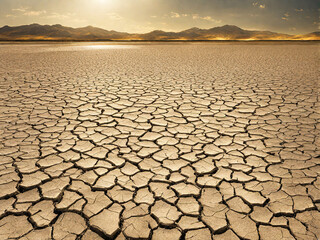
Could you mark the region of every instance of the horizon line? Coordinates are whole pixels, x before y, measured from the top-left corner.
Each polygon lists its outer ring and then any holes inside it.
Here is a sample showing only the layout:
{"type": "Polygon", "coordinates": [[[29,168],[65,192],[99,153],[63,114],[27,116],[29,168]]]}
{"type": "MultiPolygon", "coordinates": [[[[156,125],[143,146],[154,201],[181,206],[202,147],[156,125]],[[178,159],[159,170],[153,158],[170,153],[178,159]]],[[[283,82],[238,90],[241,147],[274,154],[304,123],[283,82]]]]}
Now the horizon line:
{"type": "Polygon", "coordinates": [[[276,31],[269,30],[251,29],[247,29],[244,27],[239,27],[238,25],[230,24],[225,24],[208,28],[200,28],[195,26],[193,27],[188,28],[175,31],[171,30],[154,29],[149,32],[144,32],[140,33],[136,32],[131,32],[119,31],[114,29],[110,29],[110,30],[103,27],[97,27],[92,25],[88,25],[80,27],[73,27],[65,25],[59,23],[53,24],[42,24],[35,22],[34,23],[19,25],[3,25],[0,29],[6,27],[17,27],[34,25],[47,26],[54,26],[59,25],[63,27],[73,28],[74,29],[79,29],[89,27],[97,28],[102,29],[108,31],[115,31],[120,33],[137,34],[143,34],[150,33],[156,31],[161,31],[169,33],[177,33],[196,28],[202,30],[207,30],[215,28],[223,27],[228,26],[233,26],[241,29],[247,31],[254,31],[269,32],[294,36],[305,35],[307,34],[320,32],[320,30],[314,30],[316,31],[302,33],[296,34],[284,33],[276,31]]]}
{"type": "Polygon", "coordinates": [[[294,35],[264,30],[249,30],[233,25],[224,25],[206,29],[203,29],[195,27],[176,32],[169,32],[161,30],[154,30],[150,32],[142,33],[137,33],[119,32],[115,30],[108,30],[90,25],[83,27],[74,28],[58,24],[49,25],[49,24],[44,25],[36,23],[15,26],[3,25],[0,29],[0,41],[59,41],[63,42],[67,41],[71,42],[82,41],[87,41],[91,42],[98,41],[108,41],[112,42],[117,41],[134,42],[132,41],[141,42],[174,42],[172,41],[181,42],[228,41],[310,41],[315,41],[320,40],[320,32],[313,32],[305,34],[300,34],[294,35]],[[61,34],[60,30],[67,33],[68,34],[61,34]]]}

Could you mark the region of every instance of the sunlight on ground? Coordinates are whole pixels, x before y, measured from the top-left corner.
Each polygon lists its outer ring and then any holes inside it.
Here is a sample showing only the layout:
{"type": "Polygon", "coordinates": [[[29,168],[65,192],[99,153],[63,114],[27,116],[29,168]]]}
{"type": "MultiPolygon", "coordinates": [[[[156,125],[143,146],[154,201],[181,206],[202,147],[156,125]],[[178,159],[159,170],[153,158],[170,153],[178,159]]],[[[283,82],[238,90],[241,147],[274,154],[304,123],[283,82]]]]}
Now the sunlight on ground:
{"type": "Polygon", "coordinates": [[[123,49],[134,48],[137,46],[123,45],[84,45],[86,46],[81,46],[81,48],[89,50],[91,49],[92,50],[109,49],[123,49]]]}

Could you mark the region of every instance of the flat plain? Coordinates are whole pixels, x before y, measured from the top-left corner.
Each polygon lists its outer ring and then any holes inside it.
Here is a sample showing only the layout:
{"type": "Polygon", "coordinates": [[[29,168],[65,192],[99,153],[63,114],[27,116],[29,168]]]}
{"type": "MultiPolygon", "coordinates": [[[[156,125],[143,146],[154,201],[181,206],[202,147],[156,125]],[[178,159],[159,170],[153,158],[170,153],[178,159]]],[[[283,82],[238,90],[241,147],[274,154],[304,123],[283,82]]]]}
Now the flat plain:
{"type": "Polygon", "coordinates": [[[0,239],[86,239],[123,239],[186,240],[280,239],[315,240],[320,238],[320,139],[319,66],[320,56],[318,43],[235,43],[82,43],[0,44],[0,239]]]}

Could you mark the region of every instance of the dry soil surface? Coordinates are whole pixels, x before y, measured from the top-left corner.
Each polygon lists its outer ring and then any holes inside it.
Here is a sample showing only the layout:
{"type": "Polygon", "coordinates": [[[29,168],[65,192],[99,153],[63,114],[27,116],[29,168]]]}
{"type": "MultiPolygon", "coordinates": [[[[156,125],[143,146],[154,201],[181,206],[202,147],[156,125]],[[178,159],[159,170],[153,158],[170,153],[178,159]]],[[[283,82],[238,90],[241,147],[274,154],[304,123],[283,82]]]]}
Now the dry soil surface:
{"type": "Polygon", "coordinates": [[[164,44],[84,44],[0,44],[0,239],[65,239],[115,239],[192,240],[281,239],[314,240],[320,238],[320,161],[319,44],[220,43],[164,44]]]}

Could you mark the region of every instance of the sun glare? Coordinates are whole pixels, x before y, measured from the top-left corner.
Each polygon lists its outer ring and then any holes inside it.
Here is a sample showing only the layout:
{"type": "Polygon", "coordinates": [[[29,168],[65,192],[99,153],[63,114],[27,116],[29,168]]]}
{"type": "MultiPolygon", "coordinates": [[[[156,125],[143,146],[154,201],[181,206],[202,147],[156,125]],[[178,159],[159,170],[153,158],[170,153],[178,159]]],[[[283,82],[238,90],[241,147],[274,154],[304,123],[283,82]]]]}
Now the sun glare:
{"type": "Polygon", "coordinates": [[[95,0],[100,4],[104,4],[109,2],[111,0],[95,0]]]}
{"type": "Polygon", "coordinates": [[[126,49],[135,48],[138,46],[128,45],[118,45],[120,44],[112,45],[95,44],[91,45],[87,45],[79,47],[80,49],[82,48],[84,50],[95,50],[112,49],[126,49]]]}

